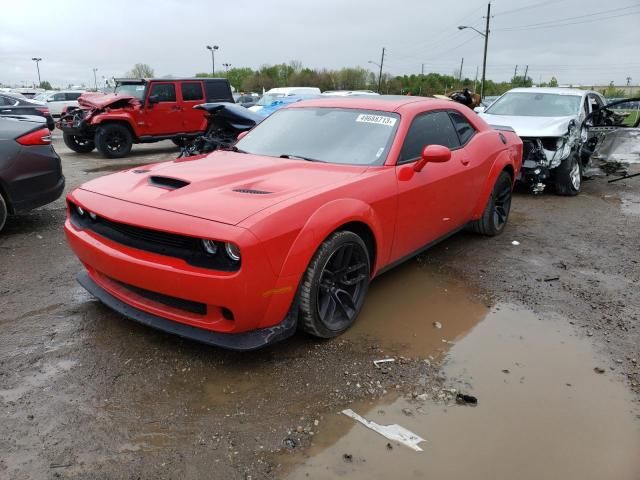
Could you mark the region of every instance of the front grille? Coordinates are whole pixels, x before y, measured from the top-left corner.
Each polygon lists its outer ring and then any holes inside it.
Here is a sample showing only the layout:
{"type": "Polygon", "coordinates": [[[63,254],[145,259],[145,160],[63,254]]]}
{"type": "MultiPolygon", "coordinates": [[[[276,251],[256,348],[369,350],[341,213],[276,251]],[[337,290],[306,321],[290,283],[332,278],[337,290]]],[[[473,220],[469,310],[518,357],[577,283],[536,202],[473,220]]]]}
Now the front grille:
{"type": "Polygon", "coordinates": [[[144,228],[110,220],[98,215],[91,219],[88,212],[81,216],[74,204],[70,203],[69,208],[71,221],[76,228],[91,231],[114,242],[137,249],[184,260],[188,264],[199,267],[225,271],[237,271],[240,267],[240,262],[233,262],[225,253],[223,248],[219,248],[215,256],[204,251],[201,239],[152,229],[144,228]]]}
{"type": "Polygon", "coordinates": [[[194,314],[203,315],[207,315],[207,304],[183,299],[154,292],[111,279],[114,282],[140,296],[156,303],[159,303],[170,307],[189,312],[194,314]]]}

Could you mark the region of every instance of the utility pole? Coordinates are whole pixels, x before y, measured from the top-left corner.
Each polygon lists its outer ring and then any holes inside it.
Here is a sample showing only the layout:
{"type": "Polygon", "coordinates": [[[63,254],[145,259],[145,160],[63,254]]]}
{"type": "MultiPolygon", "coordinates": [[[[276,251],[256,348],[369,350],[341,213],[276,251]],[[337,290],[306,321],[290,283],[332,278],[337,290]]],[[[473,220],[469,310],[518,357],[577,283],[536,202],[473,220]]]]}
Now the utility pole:
{"type": "Polygon", "coordinates": [[[98,69],[97,68],[93,68],[94,80],[94,84],[96,92],[97,92],[98,89],[97,84],[97,80],[96,73],[98,69]]]}
{"type": "Polygon", "coordinates": [[[477,65],[476,70],[476,72],[474,82],[473,92],[475,93],[476,91],[476,87],[478,79],[478,74],[479,68],[477,65]]]}
{"type": "Polygon", "coordinates": [[[42,82],[41,81],[41,80],[39,68],[39,62],[42,61],[42,58],[37,57],[33,57],[32,60],[35,61],[37,69],[38,77],[38,86],[39,88],[42,82]]]}
{"type": "Polygon", "coordinates": [[[385,47],[382,48],[381,61],[379,70],[378,87],[378,93],[380,93],[381,89],[381,80],[383,68],[385,52],[385,47]]]}
{"type": "Polygon", "coordinates": [[[490,26],[491,10],[491,3],[489,2],[488,4],[486,20],[486,26],[484,38],[485,40],[483,62],[483,68],[481,86],[481,99],[484,99],[484,91],[486,76],[486,65],[488,44],[488,40],[490,31],[489,26],[490,26]]]}
{"type": "Polygon", "coordinates": [[[631,85],[632,77],[628,76],[627,78],[626,76],[626,86],[629,87],[631,85]]]}
{"type": "Polygon", "coordinates": [[[528,69],[528,65],[526,65],[524,76],[523,83],[524,81],[524,86],[528,86],[526,85],[527,79],[528,69]]]}
{"type": "Polygon", "coordinates": [[[517,73],[518,69],[518,65],[515,66],[514,74],[513,78],[512,83],[515,83],[516,81],[517,73]]]}
{"type": "Polygon", "coordinates": [[[458,79],[461,86],[462,78],[462,74],[464,62],[464,57],[462,57],[460,66],[459,75],[459,79],[458,79]]]}
{"type": "Polygon", "coordinates": [[[422,91],[424,79],[424,63],[422,63],[421,68],[421,75],[419,91],[419,96],[421,96],[422,95],[422,91]]]}

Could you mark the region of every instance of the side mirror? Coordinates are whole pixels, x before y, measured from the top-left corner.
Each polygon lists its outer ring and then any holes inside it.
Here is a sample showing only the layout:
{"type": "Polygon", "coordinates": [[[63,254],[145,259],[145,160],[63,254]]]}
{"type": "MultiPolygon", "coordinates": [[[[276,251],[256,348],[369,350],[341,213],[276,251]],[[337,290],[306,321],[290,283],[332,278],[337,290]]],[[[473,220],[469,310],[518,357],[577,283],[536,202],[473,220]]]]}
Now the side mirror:
{"type": "Polygon", "coordinates": [[[158,95],[150,95],[148,98],[148,102],[149,104],[153,104],[158,103],[160,99],[158,95]]]}
{"type": "Polygon", "coordinates": [[[427,163],[443,163],[449,161],[451,157],[451,150],[445,146],[439,145],[429,145],[424,147],[421,159],[417,161],[414,165],[414,171],[419,172],[424,168],[427,163]]]}
{"type": "Polygon", "coordinates": [[[237,141],[238,141],[245,137],[249,132],[247,129],[246,131],[240,132],[237,137],[237,141]]]}

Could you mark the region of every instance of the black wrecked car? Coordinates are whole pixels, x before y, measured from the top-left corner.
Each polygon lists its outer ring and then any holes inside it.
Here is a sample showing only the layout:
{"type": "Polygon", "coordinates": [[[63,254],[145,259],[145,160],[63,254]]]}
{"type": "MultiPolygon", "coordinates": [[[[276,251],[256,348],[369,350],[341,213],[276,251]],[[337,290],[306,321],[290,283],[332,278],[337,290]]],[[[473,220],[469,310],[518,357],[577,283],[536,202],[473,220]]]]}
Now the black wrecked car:
{"type": "Polygon", "coordinates": [[[43,117],[46,121],[48,129],[52,131],[55,127],[55,123],[48,107],[42,103],[4,93],[0,93],[0,116],[31,115],[43,117]]]}
{"type": "Polygon", "coordinates": [[[0,231],[2,230],[9,215],[30,210],[54,201],[60,197],[64,189],[65,181],[62,171],[61,160],[53,148],[51,134],[43,118],[34,116],[0,116],[0,231]]]}

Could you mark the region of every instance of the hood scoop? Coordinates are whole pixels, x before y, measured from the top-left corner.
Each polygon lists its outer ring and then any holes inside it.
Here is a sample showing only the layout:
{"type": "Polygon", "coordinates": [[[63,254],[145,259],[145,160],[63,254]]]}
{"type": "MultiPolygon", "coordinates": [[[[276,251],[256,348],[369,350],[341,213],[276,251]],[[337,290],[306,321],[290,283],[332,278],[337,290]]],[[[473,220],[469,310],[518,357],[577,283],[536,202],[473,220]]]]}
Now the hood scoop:
{"type": "Polygon", "coordinates": [[[253,189],[243,188],[239,188],[237,189],[233,189],[234,192],[247,194],[258,195],[263,195],[273,193],[268,191],[253,189]]]}
{"type": "Polygon", "coordinates": [[[170,177],[158,176],[150,176],[148,180],[149,185],[170,190],[175,190],[186,186],[190,184],[190,182],[183,180],[170,177]]]}

